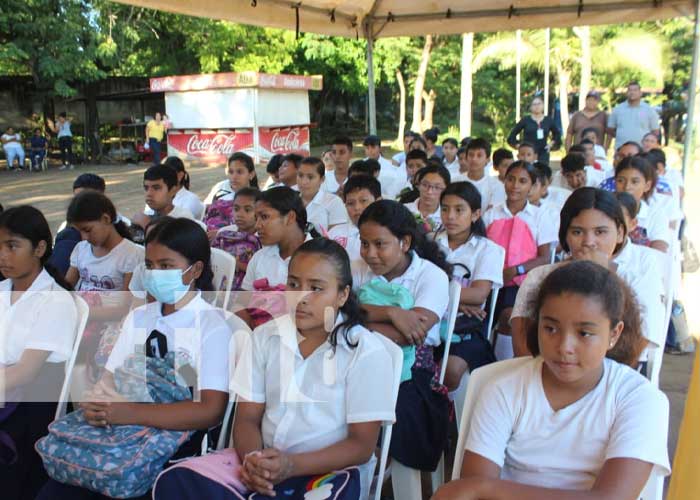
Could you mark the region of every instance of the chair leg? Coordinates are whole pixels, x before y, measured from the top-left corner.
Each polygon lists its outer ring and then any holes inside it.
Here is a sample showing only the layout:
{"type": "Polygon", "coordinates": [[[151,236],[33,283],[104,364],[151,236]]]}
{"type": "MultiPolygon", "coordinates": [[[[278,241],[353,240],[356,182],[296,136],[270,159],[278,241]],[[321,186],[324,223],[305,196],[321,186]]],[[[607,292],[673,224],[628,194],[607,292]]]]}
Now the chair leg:
{"type": "Polygon", "coordinates": [[[444,484],[445,458],[445,453],[443,453],[439,462],[436,470],[431,473],[431,486],[434,495],[438,488],[444,484]]]}
{"type": "Polygon", "coordinates": [[[496,343],[494,347],[495,356],[498,361],[514,358],[514,354],[512,342],[512,337],[509,335],[500,334],[496,336],[496,343]]]}
{"type": "Polygon", "coordinates": [[[396,460],[392,460],[392,485],[394,498],[398,500],[422,500],[421,477],[421,471],[407,467],[396,460]]]}
{"type": "Polygon", "coordinates": [[[452,393],[450,393],[454,396],[454,400],[456,419],[458,430],[460,425],[465,402],[469,377],[469,373],[465,372],[461,379],[459,387],[452,393]]]}

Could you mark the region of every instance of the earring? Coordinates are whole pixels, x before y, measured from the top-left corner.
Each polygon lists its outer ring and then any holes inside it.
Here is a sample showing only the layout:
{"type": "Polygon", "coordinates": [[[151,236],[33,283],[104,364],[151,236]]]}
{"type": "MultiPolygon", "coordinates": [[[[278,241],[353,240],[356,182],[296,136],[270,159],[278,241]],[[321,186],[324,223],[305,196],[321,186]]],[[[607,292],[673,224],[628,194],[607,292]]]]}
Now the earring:
{"type": "Polygon", "coordinates": [[[333,308],[328,305],[324,310],[324,328],[326,332],[331,333],[335,325],[335,312],[333,308]]]}

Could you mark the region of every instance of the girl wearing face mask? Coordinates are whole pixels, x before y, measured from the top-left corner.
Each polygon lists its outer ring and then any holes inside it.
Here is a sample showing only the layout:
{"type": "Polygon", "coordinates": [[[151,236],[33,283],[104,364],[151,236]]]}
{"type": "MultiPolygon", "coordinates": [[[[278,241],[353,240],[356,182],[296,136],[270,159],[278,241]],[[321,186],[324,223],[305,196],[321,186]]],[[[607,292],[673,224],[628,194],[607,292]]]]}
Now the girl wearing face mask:
{"type": "MultiPolygon", "coordinates": [[[[642,307],[642,343],[663,344],[665,331],[662,327],[663,307],[661,302],[662,286],[657,259],[646,252],[639,252],[629,240],[622,208],[613,194],[599,189],[588,187],[574,191],[562,208],[559,235],[560,246],[571,256],[563,262],[539,267],[530,272],[518,291],[511,318],[515,356],[529,355],[526,339],[528,330],[534,320],[532,308],[537,291],[541,283],[552,271],[573,261],[590,260],[614,271],[631,289],[642,307]]],[[[646,359],[642,353],[642,360],[646,359]]]]}
{"type": "MultiPolygon", "coordinates": [[[[146,268],[143,279],[145,289],[156,300],[131,312],[124,321],[121,333],[109,357],[103,377],[91,392],[85,395],[80,406],[88,423],[95,426],[135,425],[174,430],[203,431],[220,423],[228,400],[229,354],[230,331],[221,312],[202,299],[202,292],[213,290],[210,250],[206,234],[196,222],[181,218],[161,221],[155,224],[146,237],[146,268]],[[171,351],[176,351],[189,359],[194,372],[193,388],[199,399],[166,404],[127,402],[116,391],[113,374],[131,354],[138,351],[145,352],[146,356],[161,358],[171,351]]],[[[57,482],[51,479],[37,498],[46,499],[106,499],[100,494],[57,482]]],[[[192,456],[200,446],[202,435],[195,435],[178,450],[176,457],[192,456]]]]}

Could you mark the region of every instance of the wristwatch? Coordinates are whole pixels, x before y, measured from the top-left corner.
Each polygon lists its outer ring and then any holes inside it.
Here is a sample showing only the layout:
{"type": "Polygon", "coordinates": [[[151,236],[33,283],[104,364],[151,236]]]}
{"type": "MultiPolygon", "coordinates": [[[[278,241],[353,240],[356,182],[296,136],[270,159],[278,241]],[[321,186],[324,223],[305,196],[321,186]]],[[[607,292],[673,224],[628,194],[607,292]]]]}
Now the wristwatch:
{"type": "Polygon", "coordinates": [[[521,264],[516,266],[516,271],[518,276],[526,274],[526,271],[524,265],[521,264]]]}

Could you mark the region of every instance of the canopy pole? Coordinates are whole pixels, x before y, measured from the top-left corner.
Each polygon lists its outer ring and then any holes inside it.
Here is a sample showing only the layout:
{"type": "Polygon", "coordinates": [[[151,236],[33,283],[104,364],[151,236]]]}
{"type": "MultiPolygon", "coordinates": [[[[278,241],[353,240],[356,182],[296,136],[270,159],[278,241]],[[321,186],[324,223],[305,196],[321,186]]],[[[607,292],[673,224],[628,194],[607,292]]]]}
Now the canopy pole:
{"type": "Polygon", "coordinates": [[[521,54],[522,32],[518,29],[516,32],[516,111],[516,123],[520,121],[521,115],[521,54]]]}
{"type": "Polygon", "coordinates": [[[690,85],[688,91],[688,105],[682,167],[682,174],[684,178],[693,159],[695,146],[695,119],[698,77],[700,50],[700,0],[696,0],[695,11],[694,29],[693,52],[691,75],[690,85]]]}
{"type": "Polygon", "coordinates": [[[367,67],[368,89],[368,111],[369,133],[372,134],[377,134],[376,113],[376,101],[374,75],[373,58],[373,54],[374,36],[371,21],[368,21],[365,25],[367,44],[367,67]]]}
{"type": "Polygon", "coordinates": [[[546,37],[545,42],[544,72],[544,112],[545,116],[548,116],[549,106],[549,88],[550,66],[550,43],[551,29],[546,27],[545,33],[546,37]]]}

